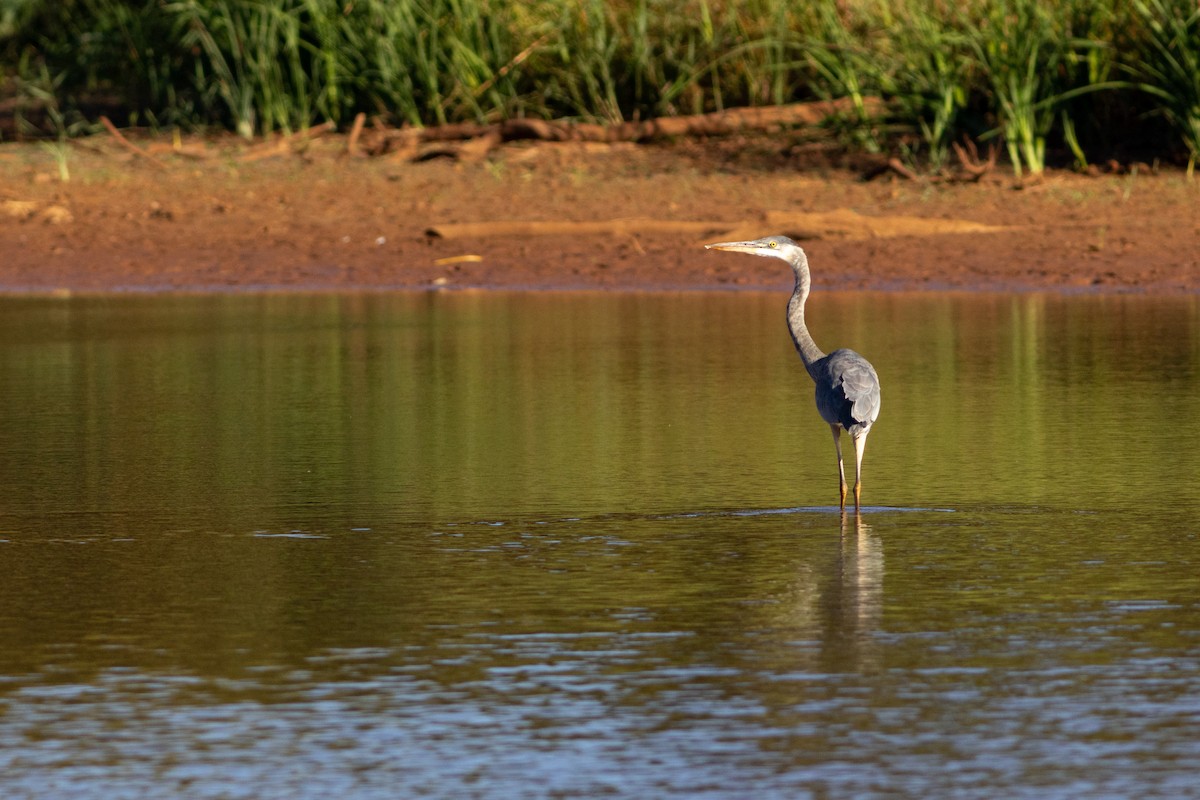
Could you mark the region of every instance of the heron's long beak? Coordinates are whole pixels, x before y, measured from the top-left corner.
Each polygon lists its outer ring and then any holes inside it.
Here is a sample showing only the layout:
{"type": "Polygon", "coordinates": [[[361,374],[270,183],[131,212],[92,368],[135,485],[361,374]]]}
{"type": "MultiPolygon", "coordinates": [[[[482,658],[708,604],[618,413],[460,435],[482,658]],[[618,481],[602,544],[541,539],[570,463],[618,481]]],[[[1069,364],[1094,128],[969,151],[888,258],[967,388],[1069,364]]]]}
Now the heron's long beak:
{"type": "Polygon", "coordinates": [[[714,249],[728,251],[753,253],[762,248],[762,243],[754,241],[741,241],[739,242],[727,242],[708,244],[705,245],[705,249],[714,249]]]}

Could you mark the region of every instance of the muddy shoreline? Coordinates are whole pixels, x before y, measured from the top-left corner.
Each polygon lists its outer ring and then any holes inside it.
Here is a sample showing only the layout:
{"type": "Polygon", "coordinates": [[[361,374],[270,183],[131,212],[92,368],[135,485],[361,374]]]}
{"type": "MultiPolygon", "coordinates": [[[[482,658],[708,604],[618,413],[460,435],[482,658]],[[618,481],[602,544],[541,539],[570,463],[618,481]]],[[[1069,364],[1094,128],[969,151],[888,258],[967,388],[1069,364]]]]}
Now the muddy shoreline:
{"type": "Polygon", "coordinates": [[[189,143],[186,149],[151,141],[157,164],[101,138],[70,144],[65,155],[35,144],[0,145],[0,294],[316,291],[382,291],[436,289],[572,290],[787,289],[791,276],[775,262],[704,251],[702,243],[737,234],[785,233],[801,239],[809,254],[817,287],[829,290],[935,290],[1177,294],[1200,292],[1200,183],[1179,171],[1137,170],[1091,177],[1056,171],[1037,184],[1016,189],[1011,174],[997,172],[976,183],[943,183],[887,177],[867,182],[853,169],[801,162],[762,140],[636,145],[516,144],[472,164],[440,159],[418,163],[347,156],[341,137],[328,137],[298,154],[249,159],[238,145],[223,140],[189,143]]]}

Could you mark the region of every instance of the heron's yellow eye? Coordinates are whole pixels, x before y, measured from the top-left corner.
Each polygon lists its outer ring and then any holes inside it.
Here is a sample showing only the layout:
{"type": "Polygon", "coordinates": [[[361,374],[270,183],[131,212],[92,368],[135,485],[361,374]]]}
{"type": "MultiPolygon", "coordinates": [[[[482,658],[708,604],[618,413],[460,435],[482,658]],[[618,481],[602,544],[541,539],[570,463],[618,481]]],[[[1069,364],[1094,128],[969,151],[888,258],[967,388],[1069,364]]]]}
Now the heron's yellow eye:
{"type": "Polygon", "coordinates": [[[768,244],[769,248],[775,249],[778,247],[778,243],[774,240],[770,240],[768,244]]]}

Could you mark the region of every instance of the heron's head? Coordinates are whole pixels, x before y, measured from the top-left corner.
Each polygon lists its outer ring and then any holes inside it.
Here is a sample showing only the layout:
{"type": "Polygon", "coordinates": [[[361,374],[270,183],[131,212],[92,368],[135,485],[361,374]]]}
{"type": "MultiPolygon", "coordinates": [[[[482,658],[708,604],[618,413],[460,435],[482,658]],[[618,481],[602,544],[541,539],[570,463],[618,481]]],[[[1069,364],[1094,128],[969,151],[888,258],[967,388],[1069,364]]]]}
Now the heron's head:
{"type": "Polygon", "coordinates": [[[803,251],[795,242],[786,236],[776,235],[749,241],[725,242],[704,245],[706,249],[713,249],[747,253],[759,256],[777,258],[790,262],[794,262],[803,256],[803,251]]]}

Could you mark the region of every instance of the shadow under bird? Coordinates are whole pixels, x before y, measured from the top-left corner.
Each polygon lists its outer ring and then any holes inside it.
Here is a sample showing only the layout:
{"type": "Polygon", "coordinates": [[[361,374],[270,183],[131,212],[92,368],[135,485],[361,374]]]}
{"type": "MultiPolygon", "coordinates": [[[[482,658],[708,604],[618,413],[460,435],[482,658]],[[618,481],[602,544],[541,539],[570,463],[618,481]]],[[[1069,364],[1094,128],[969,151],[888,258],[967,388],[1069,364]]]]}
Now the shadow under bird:
{"type": "Polygon", "coordinates": [[[878,417],[880,408],[880,385],[875,369],[864,357],[849,349],[838,349],[826,355],[816,344],[806,326],[804,313],[811,282],[807,256],[801,247],[785,236],[771,236],[755,240],[708,244],[704,248],[746,253],[783,260],[791,266],[795,277],[795,287],[787,307],[787,322],[795,347],[815,385],[816,405],[821,417],[832,429],[838,463],[841,507],[845,507],[847,490],[841,445],[842,429],[849,433],[855,448],[855,478],[854,491],[855,509],[860,508],[862,463],[868,433],[878,417]]]}

